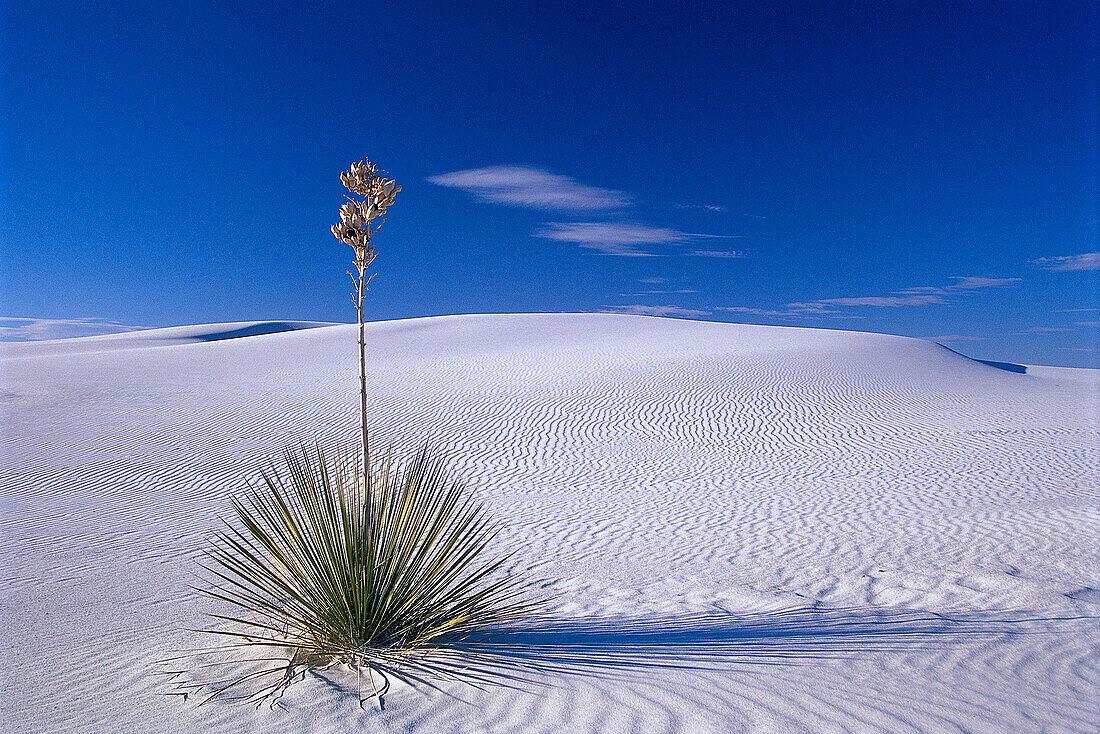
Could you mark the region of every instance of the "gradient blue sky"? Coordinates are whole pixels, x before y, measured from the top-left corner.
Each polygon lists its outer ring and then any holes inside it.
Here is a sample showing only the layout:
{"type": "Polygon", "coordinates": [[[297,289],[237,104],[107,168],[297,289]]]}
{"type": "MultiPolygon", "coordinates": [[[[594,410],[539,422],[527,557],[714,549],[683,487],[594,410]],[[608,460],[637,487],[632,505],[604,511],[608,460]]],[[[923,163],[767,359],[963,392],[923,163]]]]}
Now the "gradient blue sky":
{"type": "Polygon", "coordinates": [[[1099,366],[1097,2],[807,3],[673,4],[481,4],[455,12],[455,3],[158,3],[3,3],[1,244],[3,269],[0,333],[10,338],[94,332],[103,328],[272,319],[353,321],[347,269],[351,252],[328,233],[343,195],[337,175],[353,160],[370,155],[405,187],[376,243],[380,252],[368,307],[373,320],[468,312],[617,311],[730,321],[866,330],[934,338],[975,357],[1027,363],[1099,366]]]}

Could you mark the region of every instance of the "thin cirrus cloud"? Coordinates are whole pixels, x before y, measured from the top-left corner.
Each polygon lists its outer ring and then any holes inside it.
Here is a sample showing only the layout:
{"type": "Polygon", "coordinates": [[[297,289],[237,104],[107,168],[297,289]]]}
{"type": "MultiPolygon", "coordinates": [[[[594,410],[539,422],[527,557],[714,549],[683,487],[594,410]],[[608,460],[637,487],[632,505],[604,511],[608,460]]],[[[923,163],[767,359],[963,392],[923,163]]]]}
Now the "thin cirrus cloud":
{"type": "Polygon", "coordinates": [[[691,256],[713,258],[741,258],[746,257],[745,253],[741,251],[704,250],[697,250],[687,253],[687,254],[691,256]]]}
{"type": "Polygon", "coordinates": [[[1075,271],[1100,270],[1100,251],[1074,255],[1044,257],[1031,261],[1035,265],[1053,271],[1075,271]]]}
{"type": "Polygon", "coordinates": [[[814,306],[803,304],[788,304],[785,308],[771,309],[754,307],[734,306],[727,306],[717,307],[717,310],[733,313],[782,319],[794,318],[802,316],[827,316],[831,318],[841,318],[854,319],[863,318],[863,316],[853,313],[818,305],[814,306]]]}
{"type": "Polygon", "coordinates": [[[680,203],[671,205],[675,208],[683,210],[697,210],[721,213],[728,211],[727,207],[721,205],[711,204],[689,204],[680,203]]]}
{"type": "Polygon", "coordinates": [[[802,302],[793,302],[780,309],[765,309],[737,306],[719,308],[725,311],[778,318],[812,317],[849,318],[858,317],[846,309],[873,308],[894,308],[949,304],[956,299],[982,289],[1010,287],[1019,282],[1020,278],[993,278],[978,276],[953,277],[955,282],[945,286],[921,286],[906,288],[887,295],[878,295],[828,298],[802,302]]]}
{"type": "Polygon", "coordinates": [[[935,336],[922,338],[936,342],[961,342],[984,341],[988,340],[988,337],[975,336],[971,335],[949,334],[945,335],[935,336]]]}
{"type": "Polygon", "coordinates": [[[956,282],[945,287],[945,290],[972,290],[984,288],[990,288],[1009,287],[1021,281],[1021,279],[1016,277],[1002,278],[992,278],[976,276],[968,276],[964,277],[956,276],[953,278],[956,282]]]}
{"type": "Polygon", "coordinates": [[[865,296],[829,298],[806,302],[788,304],[789,308],[810,312],[814,310],[827,311],[834,307],[872,307],[895,308],[902,307],[947,304],[950,297],[967,294],[981,289],[1009,287],[1020,282],[1021,278],[993,278],[978,276],[955,276],[954,283],[944,286],[924,286],[907,288],[885,296],[865,296]]]}
{"type": "Polygon", "coordinates": [[[98,318],[52,319],[12,317],[0,317],[0,341],[18,342],[27,341],[38,341],[102,335],[141,330],[148,327],[126,325],[98,318]]]}
{"type": "Polygon", "coordinates": [[[603,313],[649,316],[689,318],[699,317],[709,315],[709,311],[687,308],[671,305],[651,305],[634,304],[618,306],[607,306],[602,309],[603,313]]]}
{"type": "Polygon", "coordinates": [[[655,256],[653,252],[639,248],[639,246],[666,245],[679,245],[690,241],[707,238],[717,238],[721,236],[683,232],[675,229],[636,223],[618,222],[548,222],[534,236],[552,240],[575,243],[582,247],[592,249],[604,254],[626,256],[655,256]]]}
{"type": "MultiPolygon", "coordinates": [[[[502,165],[457,171],[429,177],[428,181],[437,185],[463,190],[475,196],[481,201],[576,215],[611,214],[629,209],[634,204],[631,196],[621,191],[583,184],[570,177],[534,167],[515,165],[502,165]]],[[[649,249],[655,246],[680,245],[696,240],[723,236],[692,233],[670,228],[626,221],[588,221],[562,222],[546,222],[533,236],[558,241],[567,242],[608,255],[643,257],[660,254],[649,249]]],[[[744,253],[718,250],[697,250],[687,254],[705,257],[741,258],[744,253]]],[[[685,205],[679,208],[697,208],[713,211],[725,211],[720,205],[685,205]]]]}
{"type": "MultiPolygon", "coordinates": [[[[1010,287],[1022,280],[1018,278],[993,278],[978,276],[954,276],[955,282],[946,286],[921,286],[908,288],[895,292],[899,296],[948,296],[961,291],[972,291],[985,288],[993,288],[1010,287]]],[[[897,303],[881,305],[926,305],[922,303],[897,303]]],[[[928,301],[928,303],[937,303],[943,301],[928,301]]]]}
{"type": "Polygon", "coordinates": [[[789,307],[809,309],[820,307],[839,306],[858,307],[862,306],[895,308],[905,306],[915,306],[946,303],[941,296],[930,294],[914,295],[874,296],[828,298],[809,302],[787,304],[789,307]]]}
{"type": "Polygon", "coordinates": [[[631,205],[630,197],[621,191],[584,185],[569,177],[533,167],[509,165],[502,165],[458,171],[429,177],[428,181],[438,185],[467,191],[482,201],[537,209],[579,212],[605,211],[625,208],[631,205]]]}

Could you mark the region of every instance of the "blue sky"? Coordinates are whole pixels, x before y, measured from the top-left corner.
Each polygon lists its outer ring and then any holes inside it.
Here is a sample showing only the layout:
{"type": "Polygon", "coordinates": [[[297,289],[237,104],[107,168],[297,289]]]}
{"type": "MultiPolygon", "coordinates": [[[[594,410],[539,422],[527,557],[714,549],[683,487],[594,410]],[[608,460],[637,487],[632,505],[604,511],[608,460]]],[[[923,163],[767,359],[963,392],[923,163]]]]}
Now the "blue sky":
{"type": "Polygon", "coordinates": [[[685,4],[483,4],[456,12],[452,3],[173,3],[4,4],[0,246],[3,262],[0,335],[24,339],[138,326],[273,319],[352,321],[348,249],[328,233],[343,196],[337,175],[352,161],[369,155],[404,186],[376,243],[380,253],[367,306],[372,320],[469,312],[614,311],[730,321],[866,330],[934,338],[975,357],[1029,363],[1100,367],[1097,113],[1098,3],[739,3],[687,8],[685,4]]]}

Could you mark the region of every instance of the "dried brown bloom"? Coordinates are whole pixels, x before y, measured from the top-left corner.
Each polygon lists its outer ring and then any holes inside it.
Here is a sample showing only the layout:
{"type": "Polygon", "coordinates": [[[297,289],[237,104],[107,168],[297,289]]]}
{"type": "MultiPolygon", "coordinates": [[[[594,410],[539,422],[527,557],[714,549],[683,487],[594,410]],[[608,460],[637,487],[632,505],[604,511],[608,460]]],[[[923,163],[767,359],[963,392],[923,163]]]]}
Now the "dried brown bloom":
{"type": "Polygon", "coordinates": [[[336,238],[356,249],[360,249],[366,246],[367,240],[366,232],[362,229],[344,222],[332,225],[331,230],[336,238]]]}
{"type": "Polygon", "coordinates": [[[357,202],[348,201],[340,208],[340,215],[342,223],[351,227],[359,228],[363,227],[364,219],[360,212],[357,202]]]}
{"type": "Polygon", "coordinates": [[[351,165],[349,170],[341,174],[341,181],[345,187],[354,193],[365,196],[371,192],[371,188],[377,177],[376,173],[377,167],[366,159],[351,165]]]}
{"type": "Polygon", "coordinates": [[[393,179],[389,179],[380,174],[376,165],[365,159],[351,165],[348,170],[341,173],[340,180],[348,190],[365,198],[359,201],[350,199],[341,206],[340,212],[341,222],[332,226],[332,232],[336,238],[355,248],[357,257],[357,266],[364,262],[363,250],[367,249],[374,233],[379,227],[372,228],[371,223],[385,214],[387,208],[393,204],[396,194],[402,190],[393,179]]]}
{"type": "Polygon", "coordinates": [[[341,182],[351,193],[364,198],[358,200],[349,196],[339,210],[340,222],[332,225],[331,230],[335,237],[354,248],[356,273],[351,274],[355,284],[355,299],[358,318],[361,437],[361,454],[364,458],[365,471],[369,475],[369,460],[366,412],[366,373],[363,311],[364,295],[370,280],[365,273],[377,254],[371,243],[374,234],[380,229],[381,225],[371,225],[375,220],[383,216],[401,189],[393,180],[382,176],[375,165],[364,159],[353,164],[340,175],[341,182]]]}

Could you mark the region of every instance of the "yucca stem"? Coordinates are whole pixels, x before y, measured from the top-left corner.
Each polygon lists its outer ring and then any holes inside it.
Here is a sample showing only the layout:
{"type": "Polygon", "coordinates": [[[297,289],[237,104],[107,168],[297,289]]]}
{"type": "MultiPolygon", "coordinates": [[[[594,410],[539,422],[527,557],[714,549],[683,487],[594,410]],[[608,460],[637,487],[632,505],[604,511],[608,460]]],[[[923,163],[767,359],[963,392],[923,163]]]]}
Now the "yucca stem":
{"type": "Polygon", "coordinates": [[[366,266],[363,256],[359,256],[357,264],[359,275],[357,290],[358,337],[359,357],[360,416],[361,440],[361,451],[363,459],[364,485],[369,485],[370,468],[369,463],[367,415],[366,371],[365,364],[365,330],[363,314],[363,308],[365,288],[365,270],[366,266]]]}

